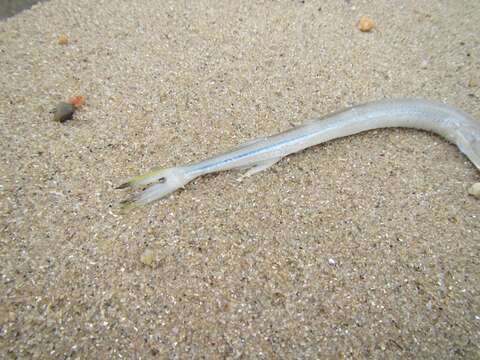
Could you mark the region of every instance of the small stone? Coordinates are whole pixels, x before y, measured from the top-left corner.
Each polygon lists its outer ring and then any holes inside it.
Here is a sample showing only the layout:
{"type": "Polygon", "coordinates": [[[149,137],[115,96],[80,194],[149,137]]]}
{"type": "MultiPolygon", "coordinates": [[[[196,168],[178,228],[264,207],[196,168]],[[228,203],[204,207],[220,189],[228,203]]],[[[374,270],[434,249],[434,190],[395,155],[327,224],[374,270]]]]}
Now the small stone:
{"type": "Polygon", "coordinates": [[[420,67],[423,69],[427,69],[429,64],[428,60],[425,59],[421,62],[420,67]]]}
{"type": "Polygon", "coordinates": [[[61,45],[67,45],[69,42],[69,40],[67,36],[63,34],[59,36],[58,40],[58,44],[61,45]]]}
{"type": "Polygon", "coordinates": [[[152,267],[154,263],[155,259],[155,254],[152,250],[148,249],[146,250],[145,250],[141,256],[140,261],[145,265],[152,267]]]}
{"type": "Polygon", "coordinates": [[[468,87],[470,88],[474,88],[478,86],[478,82],[474,79],[470,79],[468,82],[468,87]]]}
{"type": "Polygon", "coordinates": [[[70,103],[64,102],[59,102],[53,111],[54,116],[53,119],[54,121],[63,123],[64,122],[70,119],[72,119],[74,113],[76,109],[74,105],[70,103]]]}
{"type": "Polygon", "coordinates": [[[468,193],[473,196],[480,199],[480,181],[479,183],[475,183],[468,189],[468,193]]]}
{"type": "Polygon", "coordinates": [[[374,21],[370,18],[366,16],[362,16],[359,21],[358,23],[358,27],[360,31],[365,32],[370,32],[375,26],[375,25],[374,21]]]}
{"type": "Polygon", "coordinates": [[[334,259],[330,258],[331,259],[328,259],[329,264],[333,266],[334,265],[336,265],[336,261],[334,259]]]}

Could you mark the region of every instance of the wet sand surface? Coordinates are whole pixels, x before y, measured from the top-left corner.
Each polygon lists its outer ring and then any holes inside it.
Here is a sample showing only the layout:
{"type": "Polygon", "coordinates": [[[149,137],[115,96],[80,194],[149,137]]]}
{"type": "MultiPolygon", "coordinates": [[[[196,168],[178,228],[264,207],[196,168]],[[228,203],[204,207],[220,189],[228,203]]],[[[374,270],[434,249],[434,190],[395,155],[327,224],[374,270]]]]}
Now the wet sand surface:
{"type": "Polygon", "coordinates": [[[437,136],[421,131],[399,129],[377,130],[320,145],[285,159],[270,169],[238,183],[235,171],[202,177],[167,198],[131,212],[122,212],[119,204],[130,192],[113,189],[124,181],[155,166],[173,166],[199,160],[256,137],[283,131],[308,119],[352,105],[381,98],[416,97],[442,101],[458,107],[480,119],[480,1],[339,1],[222,2],[201,0],[189,4],[173,1],[82,1],[52,0],[0,22],[0,292],[0,350],[3,358],[340,358],[477,358],[480,350],[480,202],[466,193],[469,186],[480,179],[479,171],[455,147],[437,136]],[[57,103],[76,95],[86,95],[86,102],[67,123],[54,123],[49,112],[57,103]],[[361,15],[371,16],[377,27],[369,33],[359,32],[356,24],[361,15]],[[62,33],[68,37],[68,45],[57,44],[62,33]]]}
{"type": "Polygon", "coordinates": [[[33,5],[41,1],[47,1],[45,0],[2,0],[0,3],[0,20],[10,17],[26,9],[29,9],[33,5]]]}

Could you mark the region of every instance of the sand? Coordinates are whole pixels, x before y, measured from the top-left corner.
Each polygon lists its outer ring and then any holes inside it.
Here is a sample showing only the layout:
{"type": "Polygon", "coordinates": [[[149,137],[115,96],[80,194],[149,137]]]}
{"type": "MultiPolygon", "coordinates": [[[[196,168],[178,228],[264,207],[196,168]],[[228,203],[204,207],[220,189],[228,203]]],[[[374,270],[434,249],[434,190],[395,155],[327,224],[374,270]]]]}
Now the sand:
{"type": "Polygon", "coordinates": [[[480,181],[478,170],[452,145],[434,135],[416,130],[379,130],[330,142],[286,158],[269,170],[238,183],[235,171],[202,177],[162,201],[124,214],[118,205],[130,192],[113,188],[131,177],[158,165],[169,166],[199,160],[256,137],[276,133],[310,118],[374,99],[412,96],[447,102],[480,119],[480,1],[309,1],[219,2],[52,0],[0,22],[0,217],[1,247],[0,349],[2,358],[339,358],[478,358],[480,350],[480,201],[467,193],[471,184],[480,181]],[[54,123],[49,112],[58,102],[83,94],[87,100],[71,122],[54,123]],[[377,27],[369,33],[360,32],[355,25],[362,14],[373,18],[377,27]],[[68,35],[69,45],[58,45],[60,34],[68,35]]]}
{"type": "Polygon", "coordinates": [[[41,1],[47,1],[45,0],[2,0],[0,3],[0,21],[6,18],[14,15],[22,11],[22,10],[30,8],[33,5],[41,1]]]}

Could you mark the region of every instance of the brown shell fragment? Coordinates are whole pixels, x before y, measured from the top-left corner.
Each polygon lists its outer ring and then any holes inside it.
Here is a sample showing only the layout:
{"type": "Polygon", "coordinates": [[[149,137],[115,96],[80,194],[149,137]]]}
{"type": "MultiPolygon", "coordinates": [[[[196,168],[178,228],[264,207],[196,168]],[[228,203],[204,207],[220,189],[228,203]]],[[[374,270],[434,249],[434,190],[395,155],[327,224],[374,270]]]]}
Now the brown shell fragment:
{"type": "Polygon", "coordinates": [[[59,36],[58,40],[58,44],[61,45],[67,45],[69,41],[68,37],[65,35],[63,34],[59,36]]]}
{"type": "Polygon", "coordinates": [[[75,108],[78,108],[85,104],[85,97],[83,96],[75,96],[70,99],[69,99],[68,103],[69,103],[75,106],[75,108]]]}
{"type": "Polygon", "coordinates": [[[365,32],[370,32],[375,26],[375,25],[374,21],[370,18],[366,16],[362,16],[359,21],[358,23],[358,27],[360,31],[365,32]]]}
{"type": "Polygon", "coordinates": [[[62,123],[72,118],[76,108],[73,104],[65,102],[60,102],[55,108],[53,111],[54,115],[53,120],[62,123]]]}

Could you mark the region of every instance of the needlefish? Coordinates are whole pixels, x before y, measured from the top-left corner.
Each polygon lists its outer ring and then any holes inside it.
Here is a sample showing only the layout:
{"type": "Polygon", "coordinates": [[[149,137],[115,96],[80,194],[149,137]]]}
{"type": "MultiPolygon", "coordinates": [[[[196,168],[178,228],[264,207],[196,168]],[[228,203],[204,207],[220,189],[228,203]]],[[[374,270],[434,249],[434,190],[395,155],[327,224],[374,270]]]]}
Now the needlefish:
{"type": "Polygon", "coordinates": [[[355,106],[323,117],[311,120],[286,131],[270,136],[254,139],[238,146],[229,151],[192,164],[167,168],[156,168],[142,175],[133,178],[117,188],[146,188],[132,198],[123,202],[124,205],[143,205],[164,197],[187,184],[194,179],[206,174],[235,169],[247,170],[242,177],[247,177],[267,169],[286,156],[327,141],[379,128],[413,128],[435,133],[456,145],[463,154],[480,170],[480,122],[461,110],[442,103],[416,99],[398,99],[377,101],[355,106]]]}

